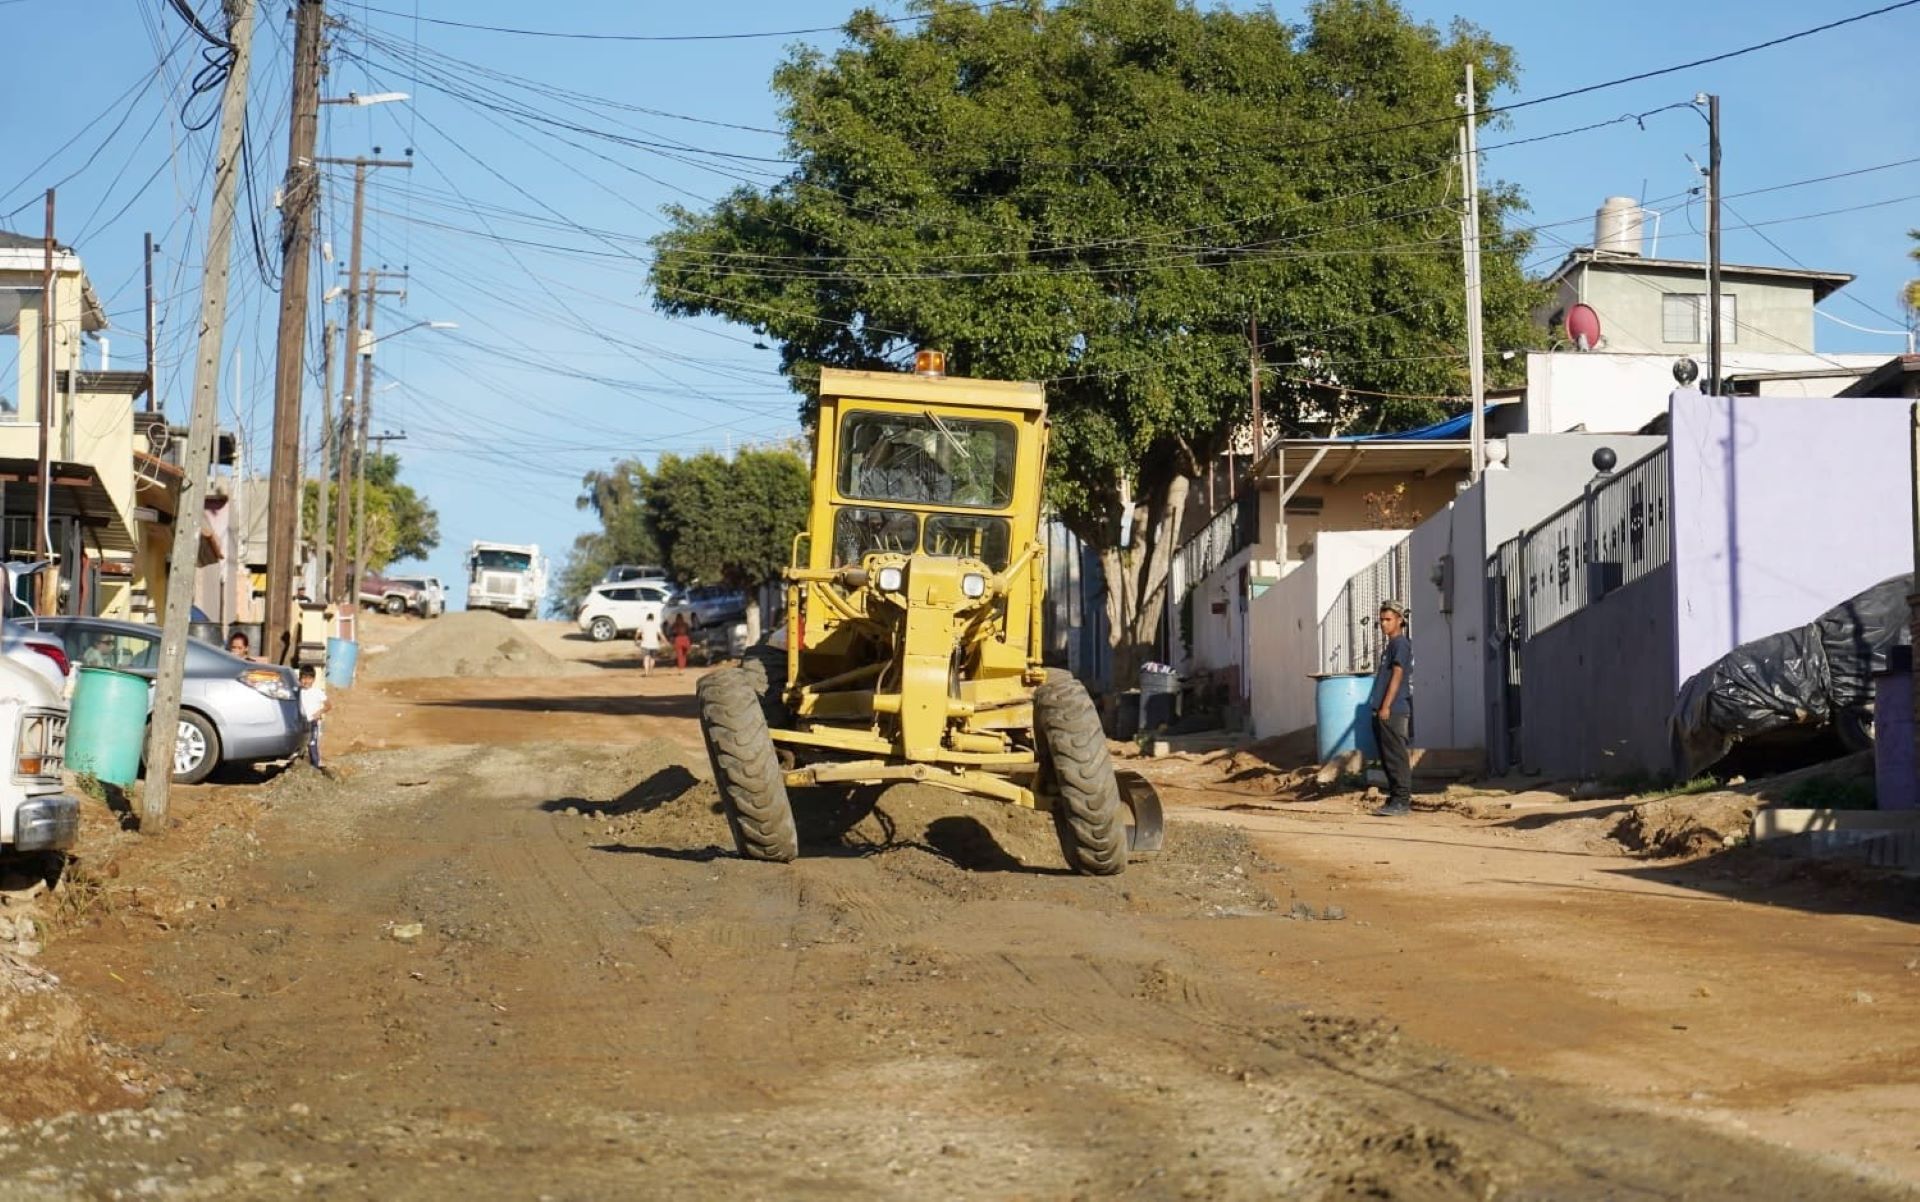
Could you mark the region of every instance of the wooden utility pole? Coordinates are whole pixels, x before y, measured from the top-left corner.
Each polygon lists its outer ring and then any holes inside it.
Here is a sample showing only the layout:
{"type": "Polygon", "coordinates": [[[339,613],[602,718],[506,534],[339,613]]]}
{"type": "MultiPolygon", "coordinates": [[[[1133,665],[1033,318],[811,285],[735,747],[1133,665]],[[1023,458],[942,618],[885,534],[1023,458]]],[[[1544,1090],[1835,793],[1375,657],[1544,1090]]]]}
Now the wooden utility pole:
{"type": "Polygon", "coordinates": [[[1485,470],[1485,368],[1477,148],[1477,96],[1473,63],[1467,63],[1463,99],[1466,115],[1461,141],[1463,186],[1466,202],[1462,220],[1463,257],[1465,277],[1470,393],[1470,479],[1478,480],[1485,470]]]}
{"type": "Polygon", "coordinates": [[[1706,97],[1710,140],[1708,178],[1709,199],[1708,212],[1708,275],[1709,371],[1707,392],[1711,395],[1722,395],[1723,347],[1721,316],[1721,183],[1720,98],[1710,93],[1706,97]]]}
{"type": "Polygon", "coordinates": [[[347,293],[347,357],[344,364],[341,453],[338,467],[334,517],[333,570],[332,598],[348,608],[357,607],[358,581],[347,576],[351,566],[349,542],[351,491],[356,456],[365,450],[354,446],[357,429],[364,429],[364,422],[355,427],[354,364],[361,354],[366,337],[359,314],[366,182],[369,167],[412,168],[410,160],[320,158],[316,163],[354,166],[354,202],[347,293]]]}
{"type": "Polygon", "coordinates": [[[325,328],[323,347],[323,371],[321,438],[321,456],[316,503],[318,527],[314,545],[317,570],[315,576],[318,593],[323,603],[330,600],[331,562],[329,535],[329,491],[330,481],[329,472],[336,443],[333,424],[332,392],[334,364],[338,356],[339,326],[329,321],[325,328]]]}
{"type": "Polygon", "coordinates": [[[147,399],[146,408],[149,413],[160,411],[157,393],[157,345],[157,314],[154,288],[153,259],[154,248],[152,235],[149,231],[144,237],[146,348],[145,362],[147,399]]]}
{"type": "Polygon", "coordinates": [[[230,253],[234,231],[254,13],[253,0],[224,0],[232,57],[222,95],[221,123],[202,285],[199,336],[186,458],[166,585],[163,632],[147,742],[146,762],[149,768],[139,814],[142,833],[159,834],[169,822],[170,786],[176,748],[194,580],[217,421],[219,372],[227,296],[230,253]]]}
{"type": "MultiPolygon", "coordinates": [[[[54,360],[57,352],[57,327],[55,257],[55,191],[49,188],[45,198],[44,264],[39,331],[39,365],[38,444],[35,513],[35,555],[42,563],[52,563],[51,503],[51,425],[56,399],[54,360]]],[[[36,610],[43,614],[52,612],[57,594],[57,577],[52,567],[39,572],[36,610]]]]}
{"type": "Polygon", "coordinates": [[[1254,463],[1258,463],[1265,449],[1260,372],[1260,349],[1257,316],[1251,316],[1249,326],[1249,373],[1252,431],[1253,441],[1252,456],[1254,463]]]}
{"type": "Polygon", "coordinates": [[[351,568],[353,602],[357,607],[361,580],[364,576],[366,551],[365,520],[367,485],[366,475],[369,438],[373,367],[372,344],[374,340],[374,320],[377,298],[381,291],[377,285],[381,272],[371,272],[366,287],[365,304],[365,340],[360,349],[361,380],[357,438],[359,453],[356,468],[351,568]]]}
{"type": "Polygon", "coordinates": [[[313,160],[317,129],[324,18],[324,0],[298,0],[295,13],[293,89],[288,162],[282,196],[282,283],[278,330],[272,446],[269,475],[265,622],[260,657],[275,663],[290,663],[298,640],[292,636],[301,473],[299,455],[309,280],[318,186],[317,170],[313,160]]]}

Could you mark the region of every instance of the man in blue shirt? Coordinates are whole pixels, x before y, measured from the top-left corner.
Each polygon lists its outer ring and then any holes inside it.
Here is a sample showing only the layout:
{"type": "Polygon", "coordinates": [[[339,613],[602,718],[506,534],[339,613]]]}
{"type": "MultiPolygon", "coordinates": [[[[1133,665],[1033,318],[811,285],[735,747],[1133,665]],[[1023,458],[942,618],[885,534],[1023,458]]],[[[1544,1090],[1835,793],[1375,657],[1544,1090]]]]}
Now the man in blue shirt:
{"type": "Polygon", "coordinates": [[[1412,710],[1413,649],[1407,630],[1409,612],[1405,603],[1393,599],[1383,603],[1379,615],[1380,631],[1385,643],[1372,688],[1369,703],[1374,736],[1388,784],[1386,803],[1374,812],[1377,816],[1397,816],[1411,813],[1411,774],[1409,744],[1412,710]]]}

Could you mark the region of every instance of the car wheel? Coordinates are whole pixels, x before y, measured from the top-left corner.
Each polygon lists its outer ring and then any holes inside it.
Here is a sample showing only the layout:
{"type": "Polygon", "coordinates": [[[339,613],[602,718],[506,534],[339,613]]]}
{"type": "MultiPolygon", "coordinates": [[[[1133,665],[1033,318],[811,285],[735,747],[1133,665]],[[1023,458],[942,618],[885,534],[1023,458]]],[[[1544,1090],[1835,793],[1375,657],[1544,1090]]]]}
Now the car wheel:
{"type": "Polygon", "coordinates": [[[385,599],[384,608],[386,613],[393,616],[402,616],[406,610],[406,603],[403,597],[391,596],[385,599]]]}
{"type": "Polygon", "coordinates": [[[590,637],[597,642],[609,642],[616,638],[618,633],[616,625],[611,618],[601,616],[592,620],[589,631],[590,637]]]}
{"type": "Polygon", "coordinates": [[[180,713],[174,753],[174,782],[185,784],[196,784],[205,780],[220,763],[220,745],[219,736],[210,721],[203,716],[183,709],[180,713]]]}

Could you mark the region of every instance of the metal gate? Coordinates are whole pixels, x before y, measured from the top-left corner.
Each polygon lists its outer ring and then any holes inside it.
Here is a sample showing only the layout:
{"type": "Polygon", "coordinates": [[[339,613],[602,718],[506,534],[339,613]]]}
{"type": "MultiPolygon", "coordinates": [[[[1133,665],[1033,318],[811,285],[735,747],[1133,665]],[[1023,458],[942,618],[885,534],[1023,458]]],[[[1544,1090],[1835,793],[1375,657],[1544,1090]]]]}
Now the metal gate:
{"type": "Polygon", "coordinates": [[[1502,544],[1486,562],[1486,624],[1489,647],[1487,701],[1488,756],[1490,765],[1496,773],[1509,770],[1519,765],[1522,706],[1522,656],[1528,628],[1526,616],[1527,589],[1523,535],[1502,544]]]}

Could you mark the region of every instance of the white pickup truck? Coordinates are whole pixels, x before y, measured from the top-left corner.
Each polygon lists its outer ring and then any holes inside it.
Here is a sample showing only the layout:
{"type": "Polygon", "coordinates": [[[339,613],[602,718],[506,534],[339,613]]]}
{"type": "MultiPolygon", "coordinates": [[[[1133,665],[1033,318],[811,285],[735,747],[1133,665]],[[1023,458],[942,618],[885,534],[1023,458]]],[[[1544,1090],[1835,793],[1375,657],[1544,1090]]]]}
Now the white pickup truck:
{"type": "Polygon", "coordinates": [[[44,675],[11,656],[0,656],[0,779],[0,854],[60,851],[70,848],[78,836],[80,801],[63,790],[62,780],[68,712],[62,692],[44,675]]]}

